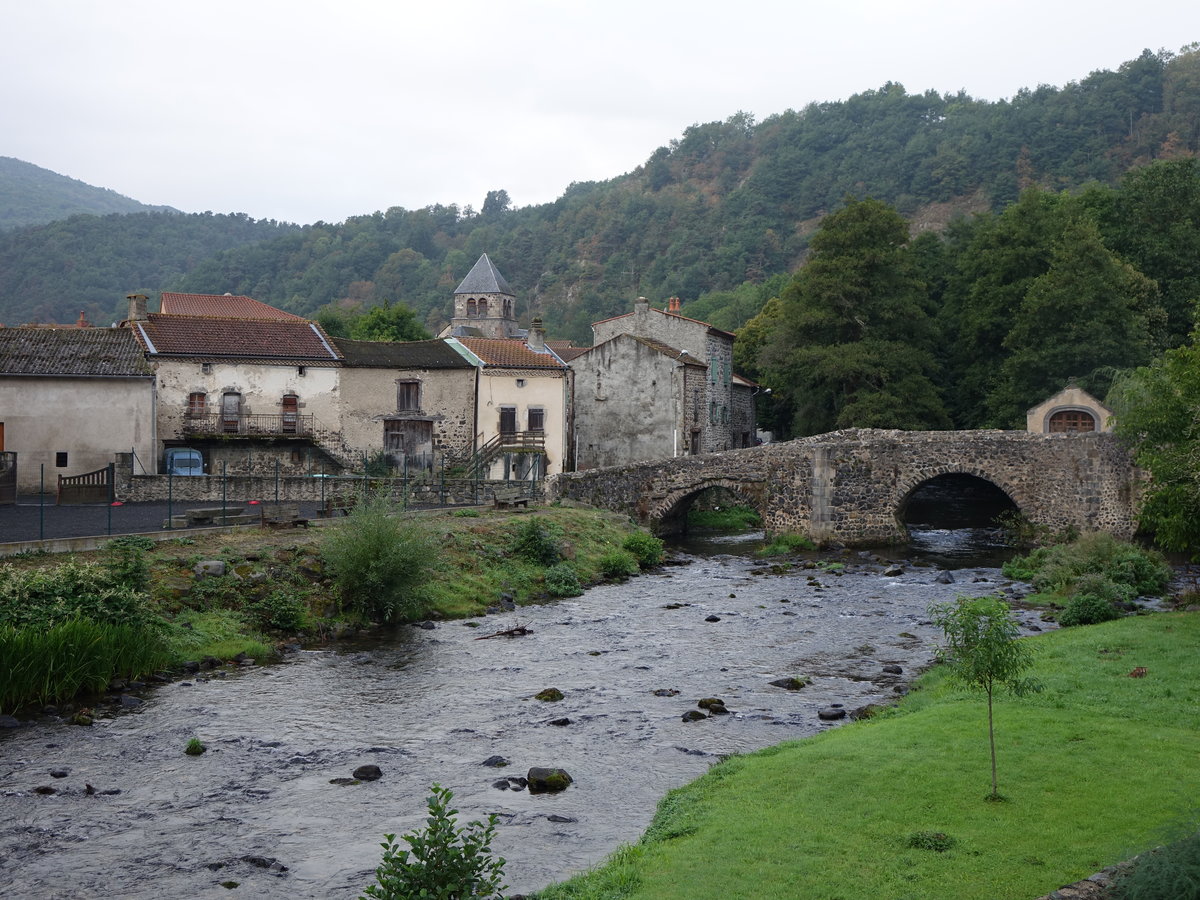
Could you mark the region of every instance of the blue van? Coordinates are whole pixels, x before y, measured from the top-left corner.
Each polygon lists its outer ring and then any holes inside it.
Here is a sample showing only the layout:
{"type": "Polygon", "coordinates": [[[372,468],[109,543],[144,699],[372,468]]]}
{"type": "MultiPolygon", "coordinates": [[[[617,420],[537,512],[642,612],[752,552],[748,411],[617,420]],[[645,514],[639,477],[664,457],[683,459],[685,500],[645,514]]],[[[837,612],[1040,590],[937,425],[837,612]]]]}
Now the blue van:
{"type": "Polygon", "coordinates": [[[165,451],[165,474],[177,476],[198,476],[204,474],[203,457],[199,450],[187,448],[170,448],[165,451]]]}

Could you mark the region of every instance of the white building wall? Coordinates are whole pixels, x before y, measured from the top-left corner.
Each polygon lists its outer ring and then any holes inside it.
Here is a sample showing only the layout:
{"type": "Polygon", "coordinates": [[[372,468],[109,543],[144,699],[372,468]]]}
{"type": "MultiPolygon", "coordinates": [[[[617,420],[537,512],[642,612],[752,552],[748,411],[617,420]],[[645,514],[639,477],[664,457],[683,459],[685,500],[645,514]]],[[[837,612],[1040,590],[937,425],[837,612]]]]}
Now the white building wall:
{"type": "Polygon", "coordinates": [[[69,476],[94,471],[114,461],[115,453],[134,451],[138,462],[138,473],[156,474],[158,456],[155,429],[155,391],[153,378],[45,377],[0,377],[0,420],[4,426],[4,450],[18,453],[18,491],[29,492],[38,490],[44,465],[46,490],[56,491],[58,475],[69,476]],[[60,468],[55,464],[59,452],[67,453],[67,465],[60,468]]]}
{"type": "MultiPolygon", "coordinates": [[[[546,475],[561,473],[568,454],[569,381],[565,371],[555,371],[483,368],[479,381],[478,412],[478,447],[499,435],[501,407],[515,407],[517,431],[528,431],[529,411],[533,407],[543,409],[546,457],[546,475]]],[[[503,478],[503,459],[498,459],[492,463],[490,477],[503,478]]]]}

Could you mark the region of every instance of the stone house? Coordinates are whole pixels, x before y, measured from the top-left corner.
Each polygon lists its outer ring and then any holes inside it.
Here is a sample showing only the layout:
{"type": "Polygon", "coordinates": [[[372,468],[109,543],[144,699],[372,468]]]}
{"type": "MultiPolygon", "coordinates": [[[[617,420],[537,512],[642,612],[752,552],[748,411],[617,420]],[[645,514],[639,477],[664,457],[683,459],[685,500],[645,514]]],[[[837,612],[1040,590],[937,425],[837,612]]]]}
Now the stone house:
{"type": "MultiPolygon", "coordinates": [[[[130,295],[129,318],[121,324],[136,338],[157,373],[157,433],[160,449],[185,446],[201,450],[208,474],[239,473],[274,465],[285,474],[308,473],[326,465],[333,469],[352,462],[340,438],[339,353],[318,324],[243,298],[188,294],[187,313],[147,313],[145,295],[130,295]]],[[[167,308],[178,308],[171,294],[166,296],[167,308]]]]}
{"type": "Polygon", "coordinates": [[[340,383],[340,433],[345,446],[365,456],[384,451],[395,469],[406,472],[434,470],[447,456],[458,457],[471,446],[476,430],[474,401],[478,368],[442,340],[397,343],[353,340],[334,337],[332,341],[341,356],[340,383]]]}
{"type": "Polygon", "coordinates": [[[450,338],[446,342],[479,370],[475,400],[475,465],[486,479],[536,480],[571,469],[572,399],[572,371],[546,343],[540,321],[535,319],[525,340],[474,338],[450,338]]]}
{"type": "Polygon", "coordinates": [[[98,470],[113,462],[116,453],[132,453],[139,472],[156,473],[157,449],[155,427],[156,391],[154,374],[134,336],[125,329],[63,326],[59,327],[0,328],[0,450],[17,453],[17,490],[35,492],[44,481],[47,490],[54,490],[58,476],[74,476],[98,470]]]}
{"type": "Polygon", "coordinates": [[[1027,411],[1027,431],[1033,433],[1094,432],[1109,432],[1113,431],[1112,410],[1089,393],[1075,386],[1071,385],[1027,411]]]}
{"type": "Polygon", "coordinates": [[[578,468],[615,464],[653,457],[622,456],[627,453],[669,456],[716,452],[754,444],[756,386],[733,373],[733,334],[681,314],[679,298],[671,298],[667,310],[654,309],[645,298],[637,298],[633,312],[593,323],[594,346],[570,361],[581,389],[576,399],[578,468]],[[634,339],[606,349],[600,348],[624,335],[634,339]],[[667,377],[664,361],[668,358],[680,369],[667,377]],[[614,397],[623,397],[620,405],[612,403],[614,397]],[[593,389],[598,380],[602,385],[600,392],[593,389]],[[703,378],[697,378],[698,367],[703,370],[703,378]],[[645,433],[646,428],[656,429],[653,435],[645,433]],[[650,365],[652,376],[642,367],[650,365]]]}

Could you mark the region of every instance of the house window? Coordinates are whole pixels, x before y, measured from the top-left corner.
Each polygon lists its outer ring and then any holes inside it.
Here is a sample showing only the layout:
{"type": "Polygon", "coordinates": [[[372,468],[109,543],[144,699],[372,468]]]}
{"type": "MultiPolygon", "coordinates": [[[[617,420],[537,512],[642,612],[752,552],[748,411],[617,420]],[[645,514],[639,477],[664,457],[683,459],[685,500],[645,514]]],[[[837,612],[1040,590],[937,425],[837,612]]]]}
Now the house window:
{"type": "Polygon", "coordinates": [[[693,429],[691,432],[689,451],[691,455],[696,455],[700,453],[701,435],[701,431],[698,429],[693,429]]]}
{"type": "Polygon", "coordinates": [[[201,364],[201,370],[202,374],[208,375],[212,375],[212,364],[206,362],[201,364]]]}
{"type": "Polygon", "coordinates": [[[297,367],[297,375],[302,377],[306,375],[306,366],[301,365],[297,367]]]}
{"type": "Polygon", "coordinates": [[[532,432],[543,432],[544,428],[545,414],[544,409],[538,408],[530,408],[528,411],[528,430],[532,432]]]}
{"type": "Polygon", "coordinates": [[[59,468],[63,468],[68,466],[68,453],[64,451],[60,451],[55,453],[55,465],[59,468]]]}
{"type": "Polygon", "coordinates": [[[475,317],[477,314],[477,307],[475,299],[473,298],[467,300],[466,305],[466,313],[467,317],[475,317]]]}
{"type": "Polygon", "coordinates": [[[477,314],[480,317],[488,317],[488,301],[485,299],[478,299],[477,314]]]}
{"type": "Polygon", "coordinates": [[[228,392],[222,395],[221,417],[222,433],[239,433],[241,410],[241,394],[236,392],[228,392]]]}
{"type": "Polygon", "coordinates": [[[1092,432],[1096,430],[1096,420],[1089,412],[1081,410],[1063,410],[1052,415],[1049,421],[1049,429],[1050,433],[1075,432],[1092,432]]]}
{"type": "Polygon", "coordinates": [[[188,395],[187,415],[191,417],[202,417],[206,412],[207,395],[203,392],[193,392],[188,395]]]}
{"type": "Polygon", "coordinates": [[[420,410],[420,381],[402,381],[397,383],[397,410],[401,412],[414,412],[420,410]]]}
{"type": "Polygon", "coordinates": [[[281,420],[282,432],[288,434],[293,434],[297,433],[299,420],[298,405],[298,396],[294,394],[288,394],[283,396],[281,403],[281,420]]]}

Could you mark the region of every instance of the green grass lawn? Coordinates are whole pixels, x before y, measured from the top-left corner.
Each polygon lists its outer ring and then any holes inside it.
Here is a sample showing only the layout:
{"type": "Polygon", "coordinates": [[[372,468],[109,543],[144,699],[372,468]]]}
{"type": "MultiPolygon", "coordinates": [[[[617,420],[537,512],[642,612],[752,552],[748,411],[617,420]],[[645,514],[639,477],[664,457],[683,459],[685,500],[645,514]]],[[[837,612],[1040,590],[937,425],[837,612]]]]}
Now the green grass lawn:
{"type": "Polygon", "coordinates": [[[931,671],[900,706],[877,718],[725,761],[695,782],[667,795],[643,841],[619,851],[603,868],[541,892],[539,898],[602,898],[779,900],[783,898],[922,900],[1030,900],[1173,837],[1169,830],[1200,805],[1200,615],[1162,613],[1031,637],[1037,649],[1034,674],[1044,690],[1022,699],[1005,698],[995,707],[1000,790],[1007,802],[987,802],[991,786],[984,701],[948,683],[941,671],[931,671]],[[917,832],[942,833],[954,842],[944,853],[909,845],[917,832]],[[1145,678],[1128,677],[1134,667],[1146,667],[1145,678]]]}

